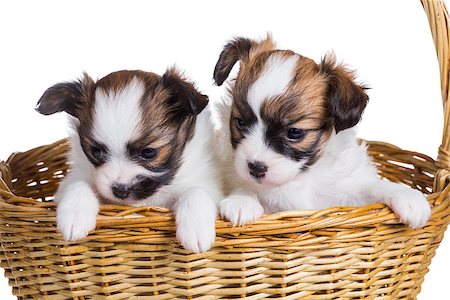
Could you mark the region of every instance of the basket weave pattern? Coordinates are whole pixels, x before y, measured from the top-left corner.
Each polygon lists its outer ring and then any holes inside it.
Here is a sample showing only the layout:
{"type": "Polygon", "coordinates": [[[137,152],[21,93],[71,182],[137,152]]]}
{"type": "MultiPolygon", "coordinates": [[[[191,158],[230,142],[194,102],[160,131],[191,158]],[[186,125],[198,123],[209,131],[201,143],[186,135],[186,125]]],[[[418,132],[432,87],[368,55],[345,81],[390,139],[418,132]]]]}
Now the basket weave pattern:
{"type": "Polygon", "coordinates": [[[0,261],[14,293],[20,299],[38,298],[53,299],[238,299],[282,298],[287,299],[415,299],[432,258],[450,220],[450,186],[446,185],[449,172],[448,108],[446,104],[448,91],[448,36],[447,13],[443,3],[435,1],[422,1],[428,15],[440,62],[445,118],[444,136],[437,162],[423,154],[403,150],[392,145],[380,142],[369,142],[369,150],[382,176],[389,180],[404,183],[425,193],[433,210],[433,217],[423,229],[412,230],[399,223],[397,218],[389,208],[381,204],[358,207],[340,207],[314,211],[289,211],[265,216],[259,221],[249,226],[233,228],[228,222],[217,220],[217,236],[215,247],[206,253],[194,254],[182,249],[176,241],[173,213],[163,208],[103,205],[97,221],[97,229],[82,241],[66,243],[56,229],[55,206],[51,200],[62,177],[66,174],[68,167],[66,160],[68,142],[64,140],[11,156],[6,163],[0,163],[0,261]]]}

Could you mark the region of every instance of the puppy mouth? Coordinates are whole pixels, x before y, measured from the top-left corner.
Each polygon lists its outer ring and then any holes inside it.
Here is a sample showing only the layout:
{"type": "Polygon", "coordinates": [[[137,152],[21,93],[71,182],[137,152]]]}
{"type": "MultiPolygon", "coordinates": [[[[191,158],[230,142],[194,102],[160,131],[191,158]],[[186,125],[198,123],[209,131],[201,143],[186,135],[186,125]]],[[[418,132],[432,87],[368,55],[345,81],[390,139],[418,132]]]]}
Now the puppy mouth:
{"type": "Polygon", "coordinates": [[[259,188],[275,188],[283,185],[291,181],[296,177],[292,178],[290,177],[288,178],[283,179],[285,180],[278,178],[278,179],[272,174],[265,174],[264,176],[256,177],[250,174],[250,172],[246,172],[248,173],[243,176],[239,176],[249,184],[259,188]]]}
{"type": "Polygon", "coordinates": [[[108,196],[103,194],[98,191],[96,191],[97,197],[102,203],[107,204],[132,204],[140,202],[143,199],[135,199],[131,197],[122,199],[117,198],[108,196]]]}
{"type": "Polygon", "coordinates": [[[249,183],[259,187],[269,187],[267,188],[279,186],[283,184],[281,183],[273,182],[273,181],[267,178],[268,177],[267,174],[264,176],[258,177],[252,176],[249,172],[243,179],[249,183]]]}
{"type": "Polygon", "coordinates": [[[251,173],[250,171],[250,175],[249,177],[252,182],[257,184],[258,185],[266,185],[267,180],[264,180],[266,176],[257,177],[252,174],[251,173]]]}
{"type": "Polygon", "coordinates": [[[253,176],[253,182],[255,182],[258,186],[271,187],[275,187],[281,185],[268,180],[264,177],[260,178],[254,178],[253,176]]]}

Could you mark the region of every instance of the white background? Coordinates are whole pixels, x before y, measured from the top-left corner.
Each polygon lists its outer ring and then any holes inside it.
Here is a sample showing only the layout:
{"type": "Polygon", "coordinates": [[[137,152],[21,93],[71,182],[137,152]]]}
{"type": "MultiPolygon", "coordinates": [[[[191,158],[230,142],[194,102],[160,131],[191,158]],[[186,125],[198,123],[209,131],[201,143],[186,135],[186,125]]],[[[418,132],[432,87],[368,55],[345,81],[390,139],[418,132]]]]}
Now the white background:
{"type": "MultiPolygon", "coordinates": [[[[357,69],[359,79],[373,88],[369,92],[371,100],[359,128],[359,135],[367,139],[387,141],[404,148],[424,153],[435,159],[442,132],[442,115],[437,62],[427,20],[419,1],[402,0],[392,1],[235,1],[147,1],[40,1],[16,1],[0,5],[0,159],[5,159],[12,151],[22,151],[66,137],[65,117],[61,114],[48,117],[41,116],[32,109],[46,88],[57,82],[76,79],[85,70],[96,79],[118,69],[141,69],[161,74],[169,66],[175,64],[194,80],[201,91],[209,95],[213,102],[223,94],[224,88],[213,86],[212,73],[217,58],[224,43],[234,36],[262,37],[269,30],[282,48],[289,48],[317,60],[328,50],[334,49],[338,57],[357,69]]],[[[450,241],[447,235],[434,259],[419,298],[423,300],[446,298],[448,280],[450,241]]],[[[5,280],[0,280],[0,300],[14,299],[5,280]]]]}

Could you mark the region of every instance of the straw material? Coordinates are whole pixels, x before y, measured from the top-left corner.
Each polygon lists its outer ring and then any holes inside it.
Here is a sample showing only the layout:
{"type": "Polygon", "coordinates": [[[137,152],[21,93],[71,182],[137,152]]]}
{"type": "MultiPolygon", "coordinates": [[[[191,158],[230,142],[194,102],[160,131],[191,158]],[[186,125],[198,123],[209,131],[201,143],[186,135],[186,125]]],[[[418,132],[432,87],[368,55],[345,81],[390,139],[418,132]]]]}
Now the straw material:
{"type": "MultiPolygon", "coordinates": [[[[448,135],[444,134],[441,154],[437,162],[423,154],[403,150],[392,145],[380,142],[369,142],[369,150],[382,176],[387,179],[404,183],[425,193],[432,207],[432,218],[423,229],[413,230],[402,225],[390,209],[381,204],[358,207],[337,207],[315,211],[289,211],[265,216],[259,221],[249,226],[232,228],[228,222],[217,220],[217,238],[214,248],[204,254],[193,254],[181,248],[176,241],[173,213],[163,208],[103,205],[97,221],[97,229],[82,241],[66,243],[56,229],[55,206],[51,200],[61,179],[67,172],[66,154],[69,144],[64,140],[11,156],[6,163],[0,163],[0,260],[15,294],[20,299],[44,298],[49,299],[256,299],[271,298],[302,299],[415,299],[432,258],[450,220],[449,186],[445,184],[448,176],[448,135]]],[[[424,4],[425,10],[434,16],[429,17],[435,40],[447,35],[447,23],[437,22],[448,16],[441,2],[429,1],[424,4]]],[[[448,90],[445,83],[444,104],[447,121],[448,110],[445,106],[448,90]]],[[[448,71],[442,71],[443,81],[448,82],[448,71]]],[[[436,45],[447,46],[448,42],[437,41],[436,45]]]]}

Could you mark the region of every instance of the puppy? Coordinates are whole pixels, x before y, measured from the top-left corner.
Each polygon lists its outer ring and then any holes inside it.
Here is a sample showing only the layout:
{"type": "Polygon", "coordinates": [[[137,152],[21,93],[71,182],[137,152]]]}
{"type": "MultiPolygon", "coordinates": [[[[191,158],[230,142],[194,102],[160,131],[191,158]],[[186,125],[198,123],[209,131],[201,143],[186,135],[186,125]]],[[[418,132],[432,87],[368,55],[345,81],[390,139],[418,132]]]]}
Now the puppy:
{"type": "Polygon", "coordinates": [[[235,225],[242,225],[257,220],[264,212],[269,213],[299,209],[323,209],[334,206],[360,206],[372,203],[381,202],[391,207],[401,221],[413,228],[423,227],[431,215],[430,206],[422,193],[402,185],[377,178],[377,171],[367,153],[365,144],[358,144],[353,128],[359,121],[368,101],[365,87],[356,83],[354,74],[344,66],[337,63],[333,55],[326,55],[319,64],[290,50],[278,50],[269,37],[259,42],[245,38],[237,38],[227,44],[220,55],[214,71],[214,79],[217,85],[222,85],[236,62],[241,61],[237,76],[228,87],[229,99],[219,106],[222,123],[221,145],[217,149],[218,157],[222,159],[227,197],[220,204],[220,215],[235,225]]]}
{"type": "Polygon", "coordinates": [[[69,114],[69,120],[73,131],[70,135],[71,150],[69,159],[72,163],[72,170],[63,180],[55,196],[57,204],[57,227],[66,240],[78,240],[88,235],[95,227],[100,202],[142,206],[147,205],[165,207],[174,210],[176,217],[177,239],[185,248],[194,252],[203,252],[211,248],[215,240],[215,223],[217,212],[217,203],[221,199],[220,188],[212,163],[211,147],[212,129],[209,111],[205,108],[208,102],[207,96],[200,94],[191,83],[185,80],[173,67],[162,76],[142,71],[120,71],[112,73],[95,82],[86,74],[79,81],[60,83],[48,88],[37,104],[37,111],[45,115],[63,111],[69,114]]]}

